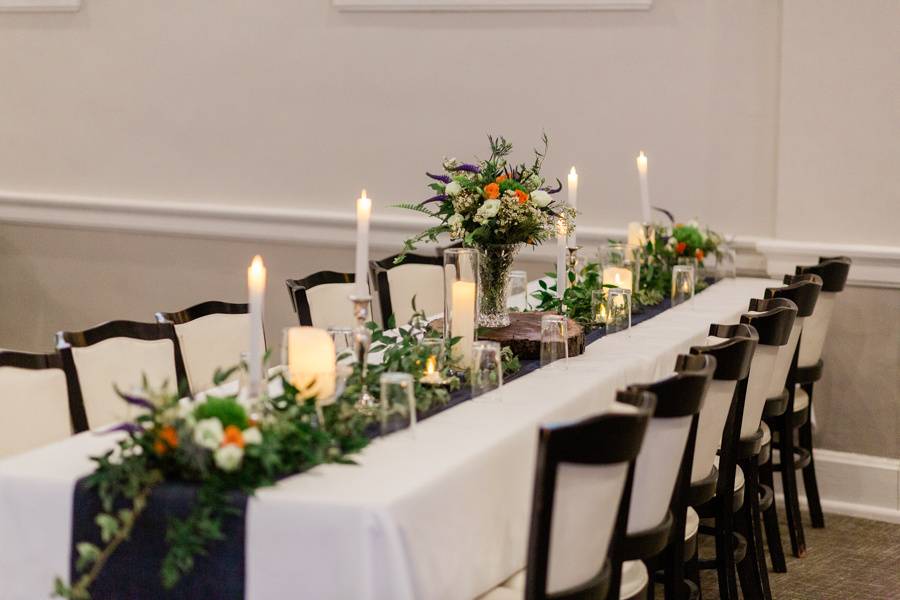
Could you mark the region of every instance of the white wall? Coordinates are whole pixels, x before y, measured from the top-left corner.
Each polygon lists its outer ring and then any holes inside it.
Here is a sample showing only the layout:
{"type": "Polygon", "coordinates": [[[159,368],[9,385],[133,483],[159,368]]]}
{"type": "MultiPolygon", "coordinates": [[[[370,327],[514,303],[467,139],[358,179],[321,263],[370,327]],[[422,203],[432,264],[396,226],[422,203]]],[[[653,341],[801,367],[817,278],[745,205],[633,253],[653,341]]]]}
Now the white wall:
{"type": "Polygon", "coordinates": [[[486,151],[486,132],[503,133],[516,143],[524,159],[544,128],[553,140],[547,171],[564,178],[571,163],[582,173],[583,224],[619,227],[638,216],[638,188],[633,156],[642,148],[650,155],[652,199],[686,219],[696,216],[729,233],[771,235],[774,231],[774,206],[779,10],[778,2],[741,1],[657,0],[648,12],[427,14],[352,14],[336,12],[328,0],[271,0],[265,3],[217,0],[183,2],[86,0],[78,14],[0,14],[0,190],[158,200],[349,209],[361,187],[368,187],[380,211],[391,203],[425,198],[425,169],[436,169],[445,153],[465,157],[486,151]]]}
{"type": "Polygon", "coordinates": [[[900,246],[900,167],[900,4],[897,0],[793,0],[784,3],[776,235],[781,238],[803,240],[824,240],[900,246]]]}

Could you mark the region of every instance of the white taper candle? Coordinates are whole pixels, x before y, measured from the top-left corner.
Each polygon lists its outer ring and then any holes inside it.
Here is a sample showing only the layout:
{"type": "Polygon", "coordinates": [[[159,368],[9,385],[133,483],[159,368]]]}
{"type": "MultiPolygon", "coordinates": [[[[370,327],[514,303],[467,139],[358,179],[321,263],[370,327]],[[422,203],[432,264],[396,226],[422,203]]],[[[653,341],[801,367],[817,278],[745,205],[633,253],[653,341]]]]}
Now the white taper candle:
{"type": "Polygon", "coordinates": [[[642,218],[644,223],[651,223],[651,217],[648,186],[648,159],[642,150],[636,160],[639,175],[641,199],[642,218]]]}
{"type": "Polygon", "coordinates": [[[355,269],[356,295],[361,296],[369,295],[368,280],[369,227],[371,211],[371,199],[367,197],[365,188],[363,189],[356,205],[357,213],[357,237],[355,263],[355,269]]]}

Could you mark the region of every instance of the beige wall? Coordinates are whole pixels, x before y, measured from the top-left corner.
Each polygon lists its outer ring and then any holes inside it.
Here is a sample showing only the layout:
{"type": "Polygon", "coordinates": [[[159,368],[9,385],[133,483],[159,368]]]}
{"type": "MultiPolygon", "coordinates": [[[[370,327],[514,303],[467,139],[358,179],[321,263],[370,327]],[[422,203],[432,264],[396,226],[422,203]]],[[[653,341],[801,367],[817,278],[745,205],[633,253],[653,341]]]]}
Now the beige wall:
{"type": "Polygon", "coordinates": [[[731,233],[769,235],[773,232],[779,17],[778,2],[687,0],[658,0],[648,12],[429,14],[348,14],[335,11],[328,0],[272,0],[264,3],[223,0],[181,2],[86,0],[78,14],[0,14],[0,190],[232,204],[350,208],[361,187],[368,187],[379,211],[391,203],[426,198],[424,170],[437,168],[444,154],[466,157],[486,151],[486,132],[503,133],[516,143],[524,160],[544,128],[553,140],[547,171],[563,178],[573,162],[582,173],[580,198],[584,225],[621,226],[639,216],[635,156],[641,148],[650,154],[653,202],[672,208],[683,220],[697,216],[731,233]]]}
{"type": "Polygon", "coordinates": [[[776,237],[789,239],[900,245],[897,223],[900,219],[900,69],[900,3],[895,0],[792,0],[783,3],[783,25],[776,237]]]}

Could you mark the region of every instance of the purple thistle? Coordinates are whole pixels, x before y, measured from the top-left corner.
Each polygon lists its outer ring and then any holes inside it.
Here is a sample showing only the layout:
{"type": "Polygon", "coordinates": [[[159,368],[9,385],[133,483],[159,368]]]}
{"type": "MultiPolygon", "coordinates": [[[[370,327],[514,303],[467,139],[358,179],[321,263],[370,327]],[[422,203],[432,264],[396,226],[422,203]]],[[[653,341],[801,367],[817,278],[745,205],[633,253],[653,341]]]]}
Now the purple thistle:
{"type": "Polygon", "coordinates": [[[476,165],[471,164],[467,163],[462,163],[452,168],[451,170],[456,171],[463,171],[478,174],[476,173],[480,173],[480,168],[476,165]]]}
{"type": "Polygon", "coordinates": [[[135,423],[126,422],[100,431],[97,433],[103,435],[118,432],[125,432],[131,434],[136,434],[143,431],[143,428],[135,423]]]}
{"type": "Polygon", "coordinates": [[[429,203],[434,202],[440,202],[444,201],[448,198],[446,194],[438,194],[420,203],[420,206],[423,206],[429,203]]]}
{"type": "Polygon", "coordinates": [[[451,182],[451,178],[446,175],[437,175],[427,172],[426,173],[427,176],[437,181],[447,184],[451,182]]]}
{"type": "Polygon", "coordinates": [[[561,181],[557,178],[557,183],[558,185],[556,189],[553,189],[549,187],[540,188],[540,189],[549,193],[550,194],[555,194],[561,191],[562,187],[562,185],[561,181]]]}
{"type": "Polygon", "coordinates": [[[151,411],[155,409],[155,407],[152,403],[145,399],[138,396],[131,395],[119,392],[120,397],[128,403],[151,411]]]}

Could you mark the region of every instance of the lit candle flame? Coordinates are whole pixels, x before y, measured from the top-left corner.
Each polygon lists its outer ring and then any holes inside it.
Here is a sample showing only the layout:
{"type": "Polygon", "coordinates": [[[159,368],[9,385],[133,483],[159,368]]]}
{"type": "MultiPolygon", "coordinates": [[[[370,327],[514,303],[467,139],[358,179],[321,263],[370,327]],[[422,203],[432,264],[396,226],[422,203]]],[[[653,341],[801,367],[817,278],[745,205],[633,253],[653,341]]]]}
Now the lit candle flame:
{"type": "Polygon", "coordinates": [[[426,375],[431,375],[435,373],[436,369],[437,358],[433,355],[428,357],[426,361],[425,372],[426,375]]]}

